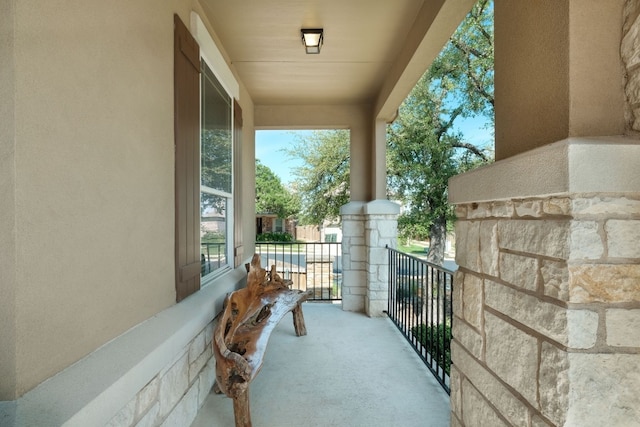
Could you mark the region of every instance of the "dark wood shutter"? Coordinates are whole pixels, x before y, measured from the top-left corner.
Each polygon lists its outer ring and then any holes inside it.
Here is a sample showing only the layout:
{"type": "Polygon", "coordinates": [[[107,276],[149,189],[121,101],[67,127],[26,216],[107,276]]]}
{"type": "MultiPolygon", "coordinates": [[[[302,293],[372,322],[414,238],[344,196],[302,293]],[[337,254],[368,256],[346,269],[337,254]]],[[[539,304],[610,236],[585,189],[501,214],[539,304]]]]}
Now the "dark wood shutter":
{"type": "Polygon", "coordinates": [[[242,174],[240,173],[242,161],[242,129],[243,125],[242,110],[238,102],[234,98],[234,131],[234,189],[233,193],[234,213],[234,264],[236,268],[244,261],[242,215],[242,174]]]}
{"type": "Polygon", "coordinates": [[[199,102],[200,80],[200,63],[199,46],[179,17],[174,14],[174,121],[175,143],[175,262],[176,300],[180,301],[200,288],[200,279],[201,269],[199,233],[200,215],[200,110],[199,102]]]}

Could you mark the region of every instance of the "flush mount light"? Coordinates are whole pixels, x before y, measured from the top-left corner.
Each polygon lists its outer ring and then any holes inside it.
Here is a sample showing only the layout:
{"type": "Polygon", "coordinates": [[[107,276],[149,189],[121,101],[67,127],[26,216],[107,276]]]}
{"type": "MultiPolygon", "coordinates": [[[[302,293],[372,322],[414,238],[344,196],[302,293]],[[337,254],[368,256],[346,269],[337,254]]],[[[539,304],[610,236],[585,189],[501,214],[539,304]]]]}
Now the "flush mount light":
{"type": "Polygon", "coordinates": [[[323,29],[319,28],[313,29],[301,29],[302,42],[305,48],[307,54],[320,54],[320,49],[323,43],[323,29]]]}

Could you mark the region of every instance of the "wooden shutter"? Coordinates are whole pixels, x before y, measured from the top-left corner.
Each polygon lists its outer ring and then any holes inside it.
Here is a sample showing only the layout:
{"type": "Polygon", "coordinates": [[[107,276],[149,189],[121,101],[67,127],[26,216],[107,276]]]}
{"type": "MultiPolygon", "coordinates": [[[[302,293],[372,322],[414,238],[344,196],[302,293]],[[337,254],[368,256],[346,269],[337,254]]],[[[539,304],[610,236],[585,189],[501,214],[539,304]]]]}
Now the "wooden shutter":
{"type": "Polygon", "coordinates": [[[240,174],[242,161],[242,129],[243,125],[242,110],[238,102],[234,98],[234,127],[233,131],[234,149],[234,189],[233,193],[234,213],[234,264],[236,267],[240,266],[244,259],[243,242],[243,235],[242,231],[243,227],[242,218],[242,174],[240,174]]]}
{"type": "Polygon", "coordinates": [[[174,14],[174,121],[175,143],[175,262],[176,300],[180,301],[200,288],[200,279],[201,269],[199,233],[200,217],[200,112],[199,100],[200,82],[200,65],[199,46],[179,17],[174,14]]]}

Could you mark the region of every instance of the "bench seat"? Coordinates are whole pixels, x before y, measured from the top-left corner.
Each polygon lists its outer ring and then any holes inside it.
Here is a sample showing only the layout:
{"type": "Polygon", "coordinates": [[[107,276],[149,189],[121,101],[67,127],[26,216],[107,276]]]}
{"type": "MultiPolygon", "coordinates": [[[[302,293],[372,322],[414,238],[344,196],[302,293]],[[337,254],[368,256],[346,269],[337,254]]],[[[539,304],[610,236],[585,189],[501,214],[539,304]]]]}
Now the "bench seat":
{"type": "Polygon", "coordinates": [[[249,400],[249,384],[260,370],[270,335],[279,322],[287,313],[292,312],[296,336],[306,335],[306,328],[302,311],[301,303],[308,299],[310,293],[289,289],[290,281],[285,281],[276,273],[274,265],[269,275],[260,267],[260,256],[255,254],[248,268],[247,287],[230,293],[226,298],[223,311],[214,331],[213,342],[213,351],[216,362],[216,381],[213,391],[225,394],[233,399],[235,422],[237,427],[251,427],[249,400]]]}

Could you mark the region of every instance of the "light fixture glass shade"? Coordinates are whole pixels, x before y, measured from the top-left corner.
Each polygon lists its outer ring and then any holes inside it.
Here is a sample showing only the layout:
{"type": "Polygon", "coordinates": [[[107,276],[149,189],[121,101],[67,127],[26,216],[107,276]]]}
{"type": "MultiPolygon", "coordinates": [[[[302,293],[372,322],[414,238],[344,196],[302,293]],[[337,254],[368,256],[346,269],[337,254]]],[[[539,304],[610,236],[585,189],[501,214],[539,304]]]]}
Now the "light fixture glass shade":
{"type": "Polygon", "coordinates": [[[323,29],[301,29],[302,41],[305,48],[307,54],[320,54],[320,49],[323,43],[323,29]]]}

